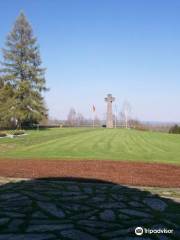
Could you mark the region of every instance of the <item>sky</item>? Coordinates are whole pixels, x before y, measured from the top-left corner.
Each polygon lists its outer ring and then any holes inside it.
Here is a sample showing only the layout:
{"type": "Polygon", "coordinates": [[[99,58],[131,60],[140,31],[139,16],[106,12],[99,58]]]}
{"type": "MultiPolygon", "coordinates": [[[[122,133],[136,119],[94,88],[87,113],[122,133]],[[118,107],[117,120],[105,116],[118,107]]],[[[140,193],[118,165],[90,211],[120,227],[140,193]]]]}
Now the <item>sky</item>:
{"type": "Polygon", "coordinates": [[[5,39],[20,11],[23,10],[29,21],[38,40],[43,66],[47,68],[46,73],[47,86],[50,90],[45,93],[45,100],[49,110],[49,114],[51,118],[65,119],[71,106],[87,117],[92,117],[92,104],[96,106],[96,113],[99,118],[105,118],[106,106],[104,99],[109,92],[116,98],[114,105],[118,112],[121,111],[124,101],[131,103],[132,117],[144,121],[180,122],[180,110],[179,106],[180,100],[180,0],[91,0],[87,1],[79,0],[0,0],[0,48],[4,47],[5,39]]]}

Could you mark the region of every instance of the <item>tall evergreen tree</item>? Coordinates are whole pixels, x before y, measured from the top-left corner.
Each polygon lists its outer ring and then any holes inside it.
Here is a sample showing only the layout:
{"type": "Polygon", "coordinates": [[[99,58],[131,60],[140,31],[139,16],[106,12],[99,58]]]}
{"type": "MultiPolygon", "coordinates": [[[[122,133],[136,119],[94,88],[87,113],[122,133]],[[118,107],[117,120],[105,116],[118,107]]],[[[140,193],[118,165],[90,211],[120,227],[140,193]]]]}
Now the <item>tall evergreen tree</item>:
{"type": "Polygon", "coordinates": [[[1,62],[2,65],[0,79],[0,123],[4,121],[10,121],[16,119],[19,126],[25,125],[29,125],[34,123],[38,123],[43,117],[47,115],[47,110],[44,104],[44,100],[42,96],[42,92],[47,90],[45,86],[45,76],[44,78],[45,69],[41,67],[41,60],[38,47],[36,38],[33,35],[32,29],[25,16],[24,13],[21,12],[16,21],[14,25],[12,30],[7,37],[6,44],[6,48],[2,49],[3,53],[3,62],[1,62]]]}

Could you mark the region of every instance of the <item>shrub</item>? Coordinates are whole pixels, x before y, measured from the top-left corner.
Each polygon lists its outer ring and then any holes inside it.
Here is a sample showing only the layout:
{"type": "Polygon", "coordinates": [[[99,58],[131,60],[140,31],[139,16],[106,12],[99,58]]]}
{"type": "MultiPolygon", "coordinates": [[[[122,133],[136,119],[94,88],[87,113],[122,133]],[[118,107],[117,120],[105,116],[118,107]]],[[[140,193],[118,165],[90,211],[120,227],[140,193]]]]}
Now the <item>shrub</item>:
{"type": "Polygon", "coordinates": [[[3,132],[0,132],[0,137],[6,137],[7,134],[3,132]]]}
{"type": "Polygon", "coordinates": [[[169,131],[169,133],[176,134],[180,134],[180,125],[179,127],[176,123],[176,125],[172,126],[169,131]]]}
{"type": "Polygon", "coordinates": [[[11,134],[15,136],[21,135],[25,133],[23,130],[16,130],[11,134]]]}

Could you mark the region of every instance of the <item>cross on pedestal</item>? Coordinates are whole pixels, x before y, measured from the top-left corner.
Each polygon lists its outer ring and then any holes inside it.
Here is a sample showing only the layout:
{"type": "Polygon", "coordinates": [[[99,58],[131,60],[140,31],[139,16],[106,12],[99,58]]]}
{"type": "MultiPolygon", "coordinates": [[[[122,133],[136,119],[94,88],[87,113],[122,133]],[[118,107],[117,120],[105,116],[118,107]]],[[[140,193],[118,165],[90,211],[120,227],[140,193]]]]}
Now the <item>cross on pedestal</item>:
{"type": "Polygon", "coordinates": [[[105,99],[106,103],[107,101],[107,111],[106,126],[108,128],[113,128],[113,118],[112,107],[112,103],[113,101],[114,103],[115,99],[116,98],[112,97],[112,94],[108,94],[106,98],[105,99]]]}

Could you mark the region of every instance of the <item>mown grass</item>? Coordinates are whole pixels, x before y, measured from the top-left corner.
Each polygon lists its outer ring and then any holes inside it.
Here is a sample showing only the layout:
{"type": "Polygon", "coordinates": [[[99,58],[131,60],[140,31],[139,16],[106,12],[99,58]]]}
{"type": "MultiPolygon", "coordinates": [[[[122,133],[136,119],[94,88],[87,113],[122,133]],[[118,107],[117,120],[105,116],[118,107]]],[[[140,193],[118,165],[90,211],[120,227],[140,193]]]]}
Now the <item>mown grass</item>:
{"type": "Polygon", "coordinates": [[[0,138],[0,159],[8,158],[25,159],[29,158],[34,159],[38,158],[47,159],[87,159],[118,160],[146,161],[151,162],[174,163],[180,164],[180,135],[173,135],[165,133],[146,132],[124,129],[100,129],[74,128],[64,129],[58,128],[60,129],[54,129],[27,131],[27,135],[11,139],[7,138],[0,138]]]}

